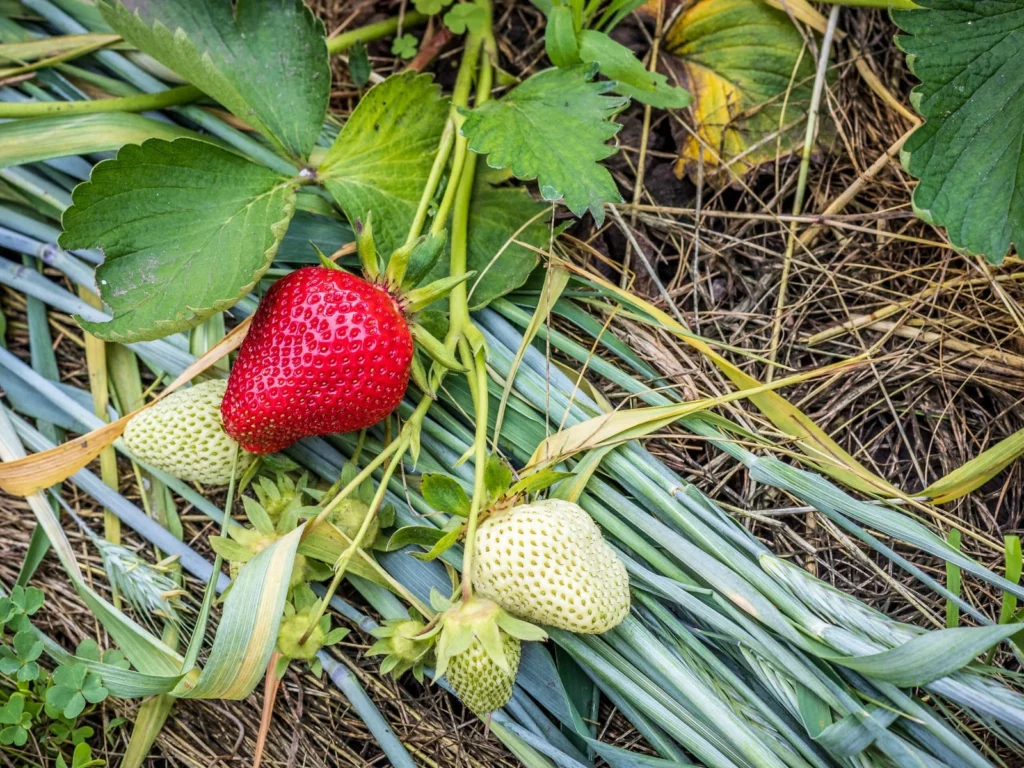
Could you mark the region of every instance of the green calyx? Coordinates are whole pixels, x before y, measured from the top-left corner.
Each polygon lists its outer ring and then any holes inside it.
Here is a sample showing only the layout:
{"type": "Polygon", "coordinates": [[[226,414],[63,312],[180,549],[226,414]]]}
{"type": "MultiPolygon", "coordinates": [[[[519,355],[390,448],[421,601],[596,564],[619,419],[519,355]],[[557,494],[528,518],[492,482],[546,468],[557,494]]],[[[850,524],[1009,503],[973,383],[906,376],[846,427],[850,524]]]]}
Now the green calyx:
{"type": "Polygon", "coordinates": [[[427,636],[437,635],[435,679],[443,675],[453,659],[470,650],[475,641],[479,641],[491,661],[505,674],[514,674],[504,651],[504,635],[518,640],[539,641],[546,639],[547,635],[541,628],[512,616],[495,603],[485,598],[476,597],[454,603],[445,599],[435,591],[431,596],[432,607],[443,610],[443,614],[427,636]]]}
{"type": "Polygon", "coordinates": [[[325,644],[329,630],[330,618],[325,615],[318,622],[304,643],[300,641],[309,626],[310,614],[306,613],[297,613],[282,619],[278,635],[277,646],[282,655],[295,659],[308,660],[313,658],[325,644]]]}
{"type": "Polygon", "coordinates": [[[412,617],[386,620],[384,624],[371,632],[377,640],[367,652],[368,656],[385,655],[380,667],[383,674],[390,674],[397,679],[410,670],[418,681],[423,682],[425,666],[431,663],[433,659],[434,635],[426,636],[427,625],[422,621],[412,617]]]}
{"type": "MultiPolygon", "coordinates": [[[[308,477],[305,473],[296,481],[284,473],[278,473],[275,483],[266,477],[261,477],[252,485],[257,498],[242,496],[242,502],[250,527],[230,524],[226,530],[227,536],[210,536],[210,543],[215,552],[227,561],[233,578],[237,575],[244,564],[269,547],[280,538],[294,530],[300,517],[306,517],[317,508],[304,506],[304,496],[316,496],[316,491],[307,487],[308,477]]],[[[317,580],[329,575],[329,568],[297,553],[289,583],[293,587],[308,580],[317,580]]]]}
{"type": "Polygon", "coordinates": [[[324,647],[338,643],[348,634],[348,630],[338,627],[332,629],[330,616],[323,615],[309,633],[303,643],[303,638],[310,626],[310,622],[319,607],[319,600],[308,585],[304,582],[292,588],[290,601],[285,604],[284,614],[279,627],[277,643],[277,649],[286,659],[314,660],[314,665],[318,667],[313,657],[324,647]]]}
{"type": "MultiPolygon", "coordinates": [[[[350,540],[357,536],[374,497],[374,486],[372,480],[366,479],[346,498],[339,503],[330,513],[327,520],[338,529],[350,540]]],[[[368,550],[373,547],[382,528],[387,528],[394,524],[395,510],[390,504],[384,504],[370,524],[359,544],[360,549],[368,550]]],[[[341,487],[347,486],[359,473],[358,466],[347,461],[342,468],[338,482],[341,487]]]]}

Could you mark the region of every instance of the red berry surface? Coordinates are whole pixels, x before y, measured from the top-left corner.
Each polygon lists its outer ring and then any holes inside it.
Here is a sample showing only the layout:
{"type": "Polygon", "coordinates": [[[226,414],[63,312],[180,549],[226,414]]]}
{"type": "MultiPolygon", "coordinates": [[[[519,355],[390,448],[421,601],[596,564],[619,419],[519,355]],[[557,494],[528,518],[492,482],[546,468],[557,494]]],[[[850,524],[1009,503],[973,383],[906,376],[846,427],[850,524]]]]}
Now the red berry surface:
{"type": "Polygon", "coordinates": [[[222,405],[223,424],[226,432],[248,451],[260,454],[277,452],[303,437],[353,431],[378,423],[397,408],[407,389],[414,343],[400,307],[386,290],[349,273],[318,266],[301,268],[274,284],[260,303],[231,372],[222,405]]]}

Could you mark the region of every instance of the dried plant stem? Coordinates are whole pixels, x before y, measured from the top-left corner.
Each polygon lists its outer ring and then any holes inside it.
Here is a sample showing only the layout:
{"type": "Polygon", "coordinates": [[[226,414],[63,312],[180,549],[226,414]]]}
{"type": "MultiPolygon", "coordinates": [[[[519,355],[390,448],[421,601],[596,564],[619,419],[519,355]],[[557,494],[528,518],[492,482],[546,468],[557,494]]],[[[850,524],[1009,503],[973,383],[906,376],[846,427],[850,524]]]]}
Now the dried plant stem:
{"type": "MultiPolygon", "coordinates": [[[[817,117],[824,88],[830,52],[838,20],[840,6],[833,6],[821,46],[812,96],[808,113],[807,126],[799,171],[799,176],[792,211],[794,216],[801,214],[806,191],[811,154],[816,133],[818,121],[817,117]]],[[[796,222],[790,222],[789,235],[783,262],[778,297],[767,358],[773,363],[776,362],[783,315],[786,304],[787,287],[796,241],[796,222]]],[[[766,382],[771,382],[774,374],[774,365],[769,365],[766,372],[766,382]]]]}

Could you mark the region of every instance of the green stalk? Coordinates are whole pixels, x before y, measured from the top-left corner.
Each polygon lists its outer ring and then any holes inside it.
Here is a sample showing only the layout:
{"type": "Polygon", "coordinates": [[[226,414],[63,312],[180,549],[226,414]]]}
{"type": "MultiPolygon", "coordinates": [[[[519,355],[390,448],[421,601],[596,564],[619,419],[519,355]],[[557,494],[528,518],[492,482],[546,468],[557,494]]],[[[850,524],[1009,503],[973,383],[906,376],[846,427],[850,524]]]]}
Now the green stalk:
{"type": "Polygon", "coordinates": [[[391,477],[402,460],[409,441],[408,433],[404,429],[397,441],[399,448],[385,470],[374,497],[356,534],[339,557],[334,567],[334,574],[325,594],[319,602],[318,608],[311,619],[305,632],[300,639],[299,644],[304,644],[325,612],[342,579],[353,556],[358,549],[383,501],[391,477]]]}
{"type": "Polygon", "coordinates": [[[140,112],[161,109],[172,106],[194,102],[203,96],[203,92],[194,86],[188,85],[151,94],[93,100],[8,103],[0,103],[0,119],[19,118],[28,118],[57,115],[76,115],[109,112],[140,112]]]}
{"type": "MultiPolygon", "coordinates": [[[[217,554],[214,561],[190,642],[187,648],[181,669],[182,674],[189,672],[196,665],[203,642],[209,617],[216,591],[216,586],[223,564],[223,559],[221,555],[217,554]]],[[[220,530],[220,535],[225,537],[231,518],[231,513],[235,498],[236,480],[239,448],[236,442],[232,449],[232,471],[229,483],[220,530]]]]}
{"type": "MultiPolygon", "coordinates": [[[[95,415],[104,422],[108,421],[107,409],[109,402],[109,383],[107,361],[107,343],[89,333],[85,333],[84,338],[89,380],[95,415]]],[[[109,446],[100,453],[101,477],[106,484],[116,492],[119,488],[119,480],[114,446],[109,446]]],[[[108,509],[104,507],[104,538],[114,544],[121,544],[121,529],[120,520],[108,509]]],[[[79,287],[79,296],[91,306],[102,308],[99,298],[89,290],[79,287]]],[[[120,609],[120,597],[115,588],[113,596],[113,604],[120,609]]]]}
{"type": "Polygon", "coordinates": [[[463,600],[468,601],[472,596],[472,576],[475,551],[475,536],[482,504],[486,494],[485,471],[487,461],[488,395],[487,383],[488,379],[483,350],[474,357],[470,351],[468,342],[462,340],[464,363],[472,369],[468,375],[473,400],[476,424],[476,431],[474,443],[474,488],[465,535],[461,584],[463,600]]]}
{"type": "Polygon", "coordinates": [[[397,31],[400,25],[404,28],[419,26],[425,24],[428,18],[425,14],[414,11],[410,11],[401,16],[396,16],[352,30],[341,33],[334,37],[327,40],[328,53],[333,54],[338,54],[361,42],[368,42],[389,36],[397,31]]]}
{"type": "MultiPolygon", "coordinates": [[[[464,119],[457,110],[468,106],[470,92],[484,42],[483,35],[469,34],[466,39],[463,56],[451,99],[451,110],[444,133],[451,135],[446,148],[444,137],[429,178],[435,186],[428,184],[421,199],[417,214],[419,218],[419,208],[426,209],[440,179],[448,153],[454,148],[454,156],[448,184],[431,227],[431,234],[438,235],[445,229],[460,186],[460,179],[467,163],[468,139],[457,132],[464,119]]],[[[466,270],[464,264],[461,271],[450,270],[451,275],[460,274],[466,270]]],[[[485,75],[481,67],[480,78],[485,75]]],[[[489,69],[489,60],[485,65],[489,69]]]]}

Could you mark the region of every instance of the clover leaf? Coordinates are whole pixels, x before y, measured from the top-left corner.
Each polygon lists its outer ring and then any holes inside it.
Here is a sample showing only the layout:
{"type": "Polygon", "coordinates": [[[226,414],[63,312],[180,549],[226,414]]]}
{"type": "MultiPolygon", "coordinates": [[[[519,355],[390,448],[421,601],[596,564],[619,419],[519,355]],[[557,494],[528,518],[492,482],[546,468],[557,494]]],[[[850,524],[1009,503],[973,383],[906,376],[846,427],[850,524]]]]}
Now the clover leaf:
{"type": "Polygon", "coordinates": [[[38,679],[41,670],[36,662],[43,650],[43,643],[31,629],[23,629],[14,636],[12,646],[6,646],[0,647],[0,673],[16,678],[20,682],[28,682],[38,679]]]}
{"type": "Polygon", "coordinates": [[[454,6],[444,15],[444,24],[455,34],[463,34],[467,32],[476,33],[482,32],[487,22],[487,9],[473,3],[462,3],[454,6]]]}
{"type": "Polygon", "coordinates": [[[48,706],[61,712],[62,716],[72,720],[82,713],[87,703],[97,704],[107,698],[108,690],[103,687],[99,677],[82,664],[73,664],[69,666],[58,666],[53,675],[53,684],[46,692],[45,701],[48,706]]]}
{"type": "Polygon", "coordinates": [[[13,745],[19,747],[24,745],[28,738],[28,731],[32,723],[32,714],[25,709],[25,698],[23,694],[17,693],[12,695],[6,704],[0,708],[0,725],[6,726],[0,730],[0,745],[13,745]]]}
{"type": "Polygon", "coordinates": [[[438,13],[445,7],[451,4],[452,0],[414,0],[414,5],[417,12],[427,15],[433,15],[438,13]]]}
{"type": "Polygon", "coordinates": [[[391,53],[404,59],[410,59],[416,55],[418,48],[418,41],[414,35],[410,34],[404,34],[395,38],[392,44],[391,53]]]}

